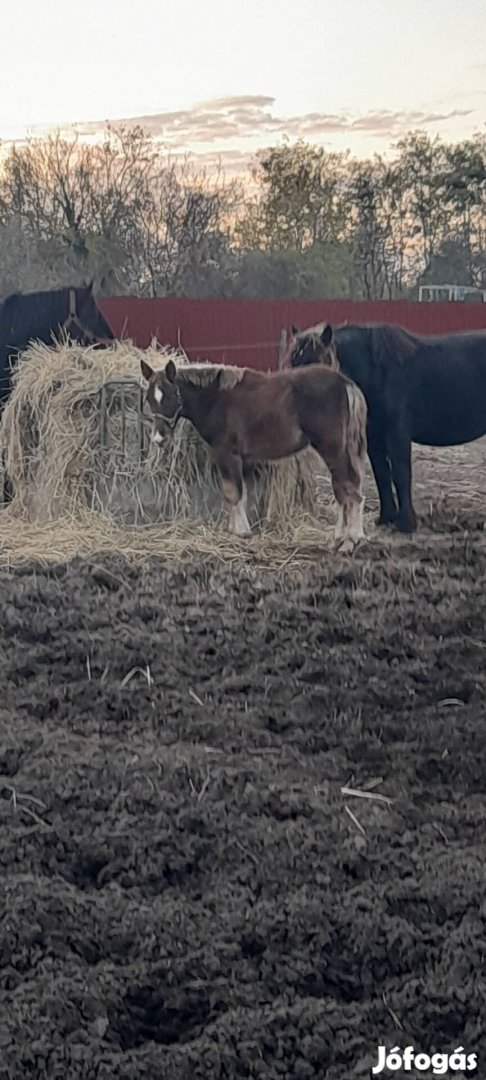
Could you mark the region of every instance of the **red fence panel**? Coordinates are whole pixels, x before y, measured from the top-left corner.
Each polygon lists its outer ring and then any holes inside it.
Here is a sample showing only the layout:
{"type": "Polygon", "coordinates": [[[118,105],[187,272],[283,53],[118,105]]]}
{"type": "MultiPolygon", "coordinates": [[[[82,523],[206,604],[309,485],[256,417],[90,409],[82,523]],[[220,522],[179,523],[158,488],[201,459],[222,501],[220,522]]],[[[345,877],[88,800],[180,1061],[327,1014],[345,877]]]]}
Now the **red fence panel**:
{"type": "Polygon", "coordinates": [[[203,300],[163,298],[159,299],[140,299],[133,297],[113,297],[100,299],[100,305],[117,337],[131,338],[138,347],[146,348],[155,337],[160,344],[183,348],[191,361],[207,360],[266,370],[277,368],[280,335],[282,328],[289,330],[293,321],[300,329],[324,321],[338,324],[343,322],[372,323],[382,322],[401,326],[413,332],[428,334],[457,332],[465,330],[486,329],[486,304],[450,303],[423,303],[404,301],[381,301],[371,302],[346,300],[296,301],[283,300],[255,301],[216,299],[203,300]]]}

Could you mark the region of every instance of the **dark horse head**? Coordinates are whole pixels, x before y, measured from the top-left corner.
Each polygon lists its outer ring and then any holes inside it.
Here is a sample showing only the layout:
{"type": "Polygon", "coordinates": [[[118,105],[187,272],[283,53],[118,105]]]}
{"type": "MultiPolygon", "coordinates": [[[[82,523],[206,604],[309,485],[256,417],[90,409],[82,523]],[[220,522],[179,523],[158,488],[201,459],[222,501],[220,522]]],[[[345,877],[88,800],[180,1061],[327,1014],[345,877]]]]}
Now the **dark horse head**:
{"type": "Polygon", "coordinates": [[[327,366],[334,370],[339,371],[339,364],[332,326],[324,323],[300,332],[293,323],[292,328],[292,335],[287,352],[285,366],[296,367],[317,364],[327,366]]]}
{"type": "Polygon", "coordinates": [[[64,331],[75,341],[82,345],[96,344],[102,347],[108,347],[114,340],[114,335],[107,321],[101,311],[93,294],[93,281],[88,285],[77,289],[69,288],[68,293],[68,318],[63,324],[64,331]]]}
{"type": "Polygon", "coordinates": [[[114,341],[113,332],[98,306],[93,293],[93,282],[89,285],[7,296],[0,304],[0,405],[10,394],[10,365],[31,341],[39,340],[48,345],[65,334],[83,346],[96,344],[104,348],[114,341]]]}

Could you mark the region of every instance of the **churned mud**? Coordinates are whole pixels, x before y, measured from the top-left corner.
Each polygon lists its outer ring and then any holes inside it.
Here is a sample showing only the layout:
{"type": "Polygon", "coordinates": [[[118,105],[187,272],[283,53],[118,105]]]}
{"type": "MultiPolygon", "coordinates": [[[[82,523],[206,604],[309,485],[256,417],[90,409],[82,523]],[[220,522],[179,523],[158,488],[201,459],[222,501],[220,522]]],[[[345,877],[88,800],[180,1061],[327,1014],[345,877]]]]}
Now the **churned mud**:
{"type": "Polygon", "coordinates": [[[484,759],[486,719],[486,542],[476,511],[463,519],[441,516],[414,538],[365,546],[354,560],[325,560],[291,577],[231,570],[212,562],[173,569],[156,563],[140,571],[117,559],[1,573],[0,702],[0,1078],[50,1080],[273,1078],[347,1080],[369,1077],[380,1044],[451,1053],[458,1045],[479,1056],[478,1076],[486,1075],[484,959],[486,944],[486,773],[484,759]]]}

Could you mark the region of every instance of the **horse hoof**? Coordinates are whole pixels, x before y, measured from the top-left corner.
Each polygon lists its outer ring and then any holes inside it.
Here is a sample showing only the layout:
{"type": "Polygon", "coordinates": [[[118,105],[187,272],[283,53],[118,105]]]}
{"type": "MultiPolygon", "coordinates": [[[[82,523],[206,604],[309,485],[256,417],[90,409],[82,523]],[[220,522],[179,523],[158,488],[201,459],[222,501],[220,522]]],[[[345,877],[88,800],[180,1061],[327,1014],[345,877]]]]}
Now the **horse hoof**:
{"type": "Polygon", "coordinates": [[[233,535],[238,539],[246,539],[250,538],[252,534],[251,530],[247,530],[241,531],[234,530],[232,534],[233,535]]]}
{"type": "Polygon", "coordinates": [[[395,526],[398,531],[403,534],[411,534],[415,532],[417,528],[417,520],[415,515],[410,515],[408,516],[398,516],[395,522],[395,526]]]}
{"type": "Polygon", "coordinates": [[[353,552],[356,545],[355,541],[348,538],[337,542],[335,546],[335,552],[341,555],[349,555],[353,552]]]}
{"type": "Polygon", "coordinates": [[[378,526],[390,526],[395,524],[397,519],[397,512],[392,512],[380,513],[379,517],[375,519],[375,524],[378,526]]]}

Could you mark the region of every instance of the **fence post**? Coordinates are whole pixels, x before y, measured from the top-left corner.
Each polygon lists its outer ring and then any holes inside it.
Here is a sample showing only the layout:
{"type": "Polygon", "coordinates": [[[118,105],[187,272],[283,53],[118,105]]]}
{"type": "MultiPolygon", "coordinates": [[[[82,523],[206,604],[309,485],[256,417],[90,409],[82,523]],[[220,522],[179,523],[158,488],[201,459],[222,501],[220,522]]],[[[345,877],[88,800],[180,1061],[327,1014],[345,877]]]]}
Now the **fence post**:
{"type": "Polygon", "coordinates": [[[281,328],[279,347],[278,365],[278,369],[281,370],[283,369],[287,348],[287,332],[285,328],[281,328]]]}

